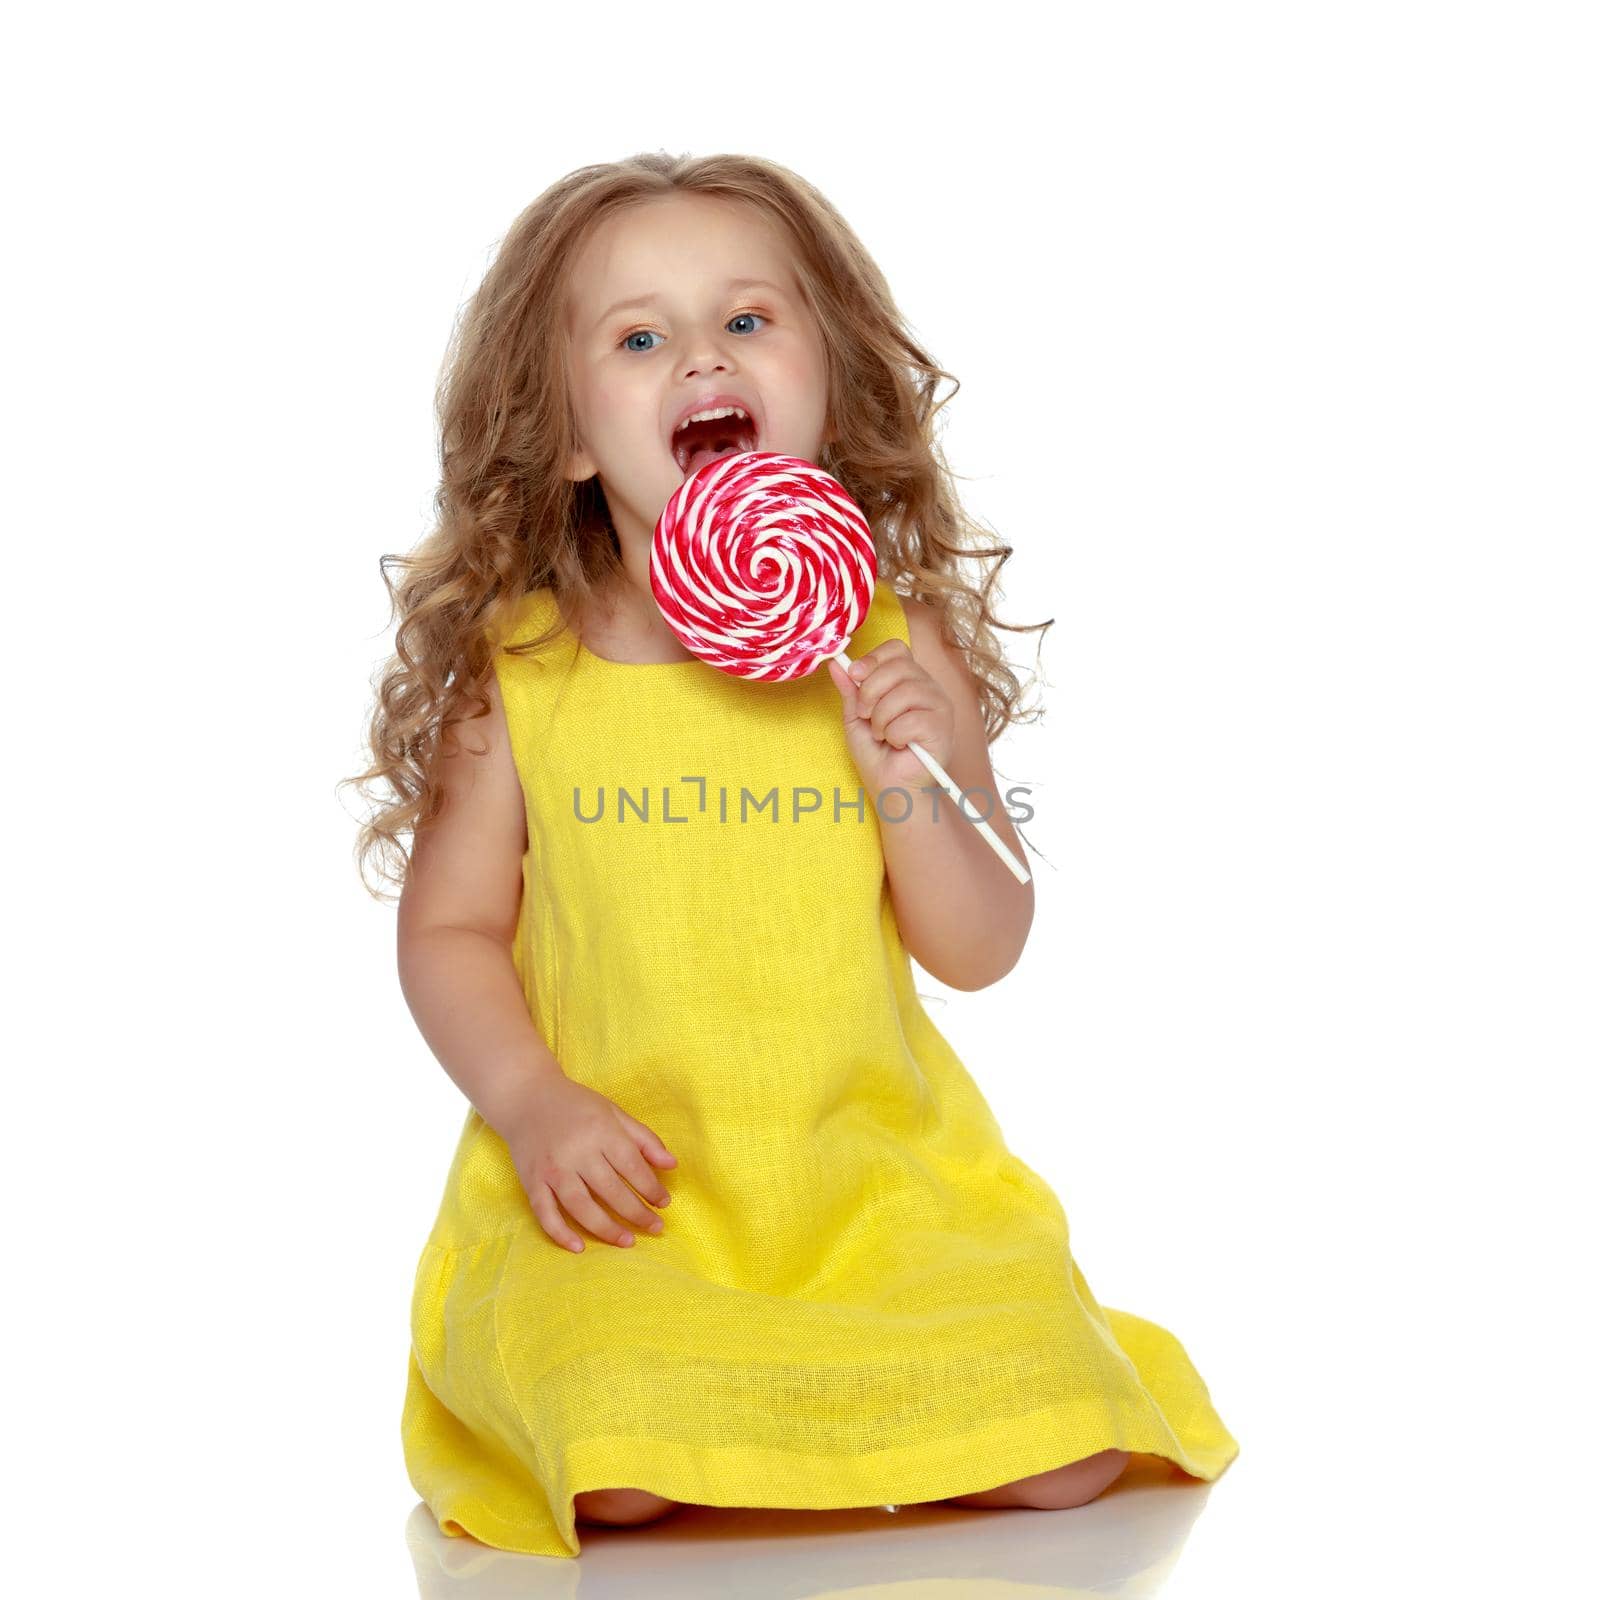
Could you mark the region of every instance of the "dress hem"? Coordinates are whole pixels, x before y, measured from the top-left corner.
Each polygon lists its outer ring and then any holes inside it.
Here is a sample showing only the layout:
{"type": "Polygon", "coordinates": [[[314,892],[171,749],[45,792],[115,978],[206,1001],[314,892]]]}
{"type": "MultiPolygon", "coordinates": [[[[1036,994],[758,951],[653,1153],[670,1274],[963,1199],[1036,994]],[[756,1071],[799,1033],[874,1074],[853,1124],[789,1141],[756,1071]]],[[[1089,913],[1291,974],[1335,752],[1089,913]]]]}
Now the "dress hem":
{"type": "Polygon", "coordinates": [[[1161,1458],[1194,1479],[1213,1482],[1237,1455],[1239,1446],[1219,1423],[1206,1429],[1209,1441],[1185,1447],[1165,1424],[1145,1415],[1106,1416],[1086,1432],[1080,1408],[1054,1406],[930,1444],[925,1441],[848,1459],[737,1447],[693,1446],[636,1437],[601,1437],[573,1441],[565,1450],[569,1488],[554,1527],[511,1522],[470,1496],[453,1496],[442,1506],[424,1496],[446,1537],[468,1536],[509,1552],[571,1558],[581,1553],[572,1497],[600,1488],[631,1487],[688,1504],[747,1509],[832,1510],[915,1505],[983,1491],[1111,1448],[1161,1458]]]}

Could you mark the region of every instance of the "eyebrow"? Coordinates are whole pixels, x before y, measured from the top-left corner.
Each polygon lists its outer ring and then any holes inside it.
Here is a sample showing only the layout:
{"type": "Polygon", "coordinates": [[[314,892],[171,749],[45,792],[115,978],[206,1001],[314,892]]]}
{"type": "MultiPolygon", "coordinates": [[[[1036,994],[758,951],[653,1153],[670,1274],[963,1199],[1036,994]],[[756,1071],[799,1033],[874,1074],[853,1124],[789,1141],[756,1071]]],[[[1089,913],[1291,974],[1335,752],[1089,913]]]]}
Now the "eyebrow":
{"type": "MultiPolygon", "coordinates": [[[[596,319],[594,326],[597,328],[607,322],[620,311],[639,308],[655,303],[659,296],[647,294],[617,302],[596,319]]],[[[781,295],[784,291],[777,285],[766,280],[755,278],[730,279],[724,287],[728,291],[750,288],[765,288],[781,295]]]]}

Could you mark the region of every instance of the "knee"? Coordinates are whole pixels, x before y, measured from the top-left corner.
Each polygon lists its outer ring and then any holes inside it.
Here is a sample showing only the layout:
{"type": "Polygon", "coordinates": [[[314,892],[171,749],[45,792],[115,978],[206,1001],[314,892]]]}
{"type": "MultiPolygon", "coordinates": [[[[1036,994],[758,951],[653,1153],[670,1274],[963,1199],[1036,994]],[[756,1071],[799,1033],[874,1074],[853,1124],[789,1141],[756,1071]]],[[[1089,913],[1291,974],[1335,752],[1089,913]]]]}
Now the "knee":
{"type": "Polygon", "coordinates": [[[1098,1496],[1122,1474],[1130,1459],[1127,1451],[1109,1449],[1023,1481],[1019,1485],[1024,1497],[1022,1503],[1040,1509],[1064,1509],[1084,1504],[1098,1496]]]}
{"type": "Polygon", "coordinates": [[[653,1521],[676,1508],[680,1502],[637,1489],[615,1488],[583,1492],[574,1496],[574,1516],[581,1520],[613,1526],[631,1526],[653,1521]]]}

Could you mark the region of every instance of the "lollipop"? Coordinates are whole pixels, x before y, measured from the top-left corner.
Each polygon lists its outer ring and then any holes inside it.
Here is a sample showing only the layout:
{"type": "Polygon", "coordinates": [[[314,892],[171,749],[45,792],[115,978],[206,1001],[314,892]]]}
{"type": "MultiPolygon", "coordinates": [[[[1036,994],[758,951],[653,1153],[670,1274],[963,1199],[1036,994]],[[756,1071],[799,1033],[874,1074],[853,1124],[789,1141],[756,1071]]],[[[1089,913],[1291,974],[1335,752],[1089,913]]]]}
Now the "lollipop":
{"type": "MultiPolygon", "coordinates": [[[[693,655],[724,672],[759,681],[785,681],[808,676],[828,657],[850,666],[844,647],[869,611],[876,579],[876,554],[870,527],[857,504],[834,477],[803,458],[774,452],[746,451],[717,456],[686,477],[659,517],[652,542],[650,568],[651,592],[669,627],[693,655]]],[[[985,821],[968,817],[1020,883],[1029,881],[1028,871],[985,821]]],[[[918,742],[908,746],[965,815],[961,792],[942,767],[918,742]]]]}

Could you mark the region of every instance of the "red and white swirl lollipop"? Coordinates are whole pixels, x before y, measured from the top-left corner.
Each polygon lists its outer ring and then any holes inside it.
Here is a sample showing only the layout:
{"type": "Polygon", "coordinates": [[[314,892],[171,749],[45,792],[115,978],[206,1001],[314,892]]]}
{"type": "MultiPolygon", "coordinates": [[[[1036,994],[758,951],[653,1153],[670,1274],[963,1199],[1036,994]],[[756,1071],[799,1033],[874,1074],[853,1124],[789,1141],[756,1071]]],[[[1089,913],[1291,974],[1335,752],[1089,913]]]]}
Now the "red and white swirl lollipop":
{"type": "MultiPolygon", "coordinates": [[[[808,676],[828,657],[850,666],[844,648],[869,611],[876,580],[876,555],[871,529],[861,509],[836,478],[803,458],[774,452],[745,451],[713,458],[686,478],[661,512],[653,536],[649,572],[653,596],[668,626],[693,655],[724,672],[759,681],[784,681],[808,676]]],[[[966,817],[961,792],[942,766],[915,740],[910,748],[966,817]]],[[[1028,882],[1029,872],[984,820],[968,817],[1020,882],[1028,882]]]]}
{"type": "Polygon", "coordinates": [[[876,579],[876,555],[871,529],[857,505],[834,477],[800,457],[751,450],[716,457],[687,477],[662,510],[652,542],[650,576],[653,595],[669,627],[694,655],[725,672],[759,681],[784,681],[809,675],[825,658],[839,654],[868,612],[876,579]]]}

